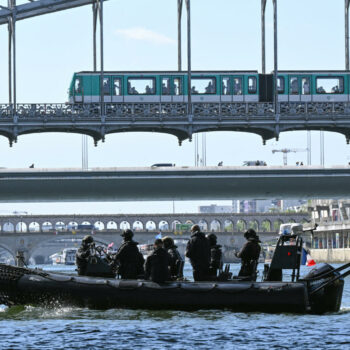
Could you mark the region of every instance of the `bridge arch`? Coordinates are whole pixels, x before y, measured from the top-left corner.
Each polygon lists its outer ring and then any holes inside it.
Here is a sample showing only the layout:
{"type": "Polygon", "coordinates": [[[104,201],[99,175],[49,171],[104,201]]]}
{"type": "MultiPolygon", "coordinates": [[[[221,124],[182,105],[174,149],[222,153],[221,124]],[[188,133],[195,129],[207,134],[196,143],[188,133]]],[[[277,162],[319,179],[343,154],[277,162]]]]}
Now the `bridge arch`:
{"type": "Polygon", "coordinates": [[[181,221],[177,220],[173,220],[175,221],[172,221],[171,228],[171,230],[176,231],[176,225],[181,225],[181,221]]]}
{"type": "Polygon", "coordinates": [[[55,230],[57,231],[61,231],[61,232],[66,230],[67,228],[66,224],[64,222],[60,221],[59,221],[55,223],[55,230]]]}
{"type": "Polygon", "coordinates": [[[246,231],[247,227],[247,224],[245,220],[241,219],[239,219],[238,221],[237,219],[236,225],[236,229],[238,232],[242,232],[246,231]]]}
{"type": "Polygon", "coordinates": [[[34,221],[35,222],[31,222],[28,226],[28,231],[31,232],[40,232],[40,224],[38,222],[34,221]]]}
{"type": "Polygon", "coordinates": [[[25,222],[21,221],[17,223],[15,229],[15,231],[19,233],[23,232],[27,232],[27,224],[25,222]]]}
{"type": "Polygon", "coordinates": [[[249,229],[254,229],[255,231],[259,231],[259,225],[258,221],[254,219],[254,220],[249,221],[248,226],[249,229]]]}
{"type": "Polygon", "coordinates": [[[121,224],[119,225],[121,230],[131,229],[130,228],[130,223],[127,221],[125,220],[119,223],[121,224]]]}
{"type": "Polygon", "coordinates": [[[201,229],[201,231],[205,232],[208,231],[208,224],[206,220],[202,219],[198,221],[198,224],[201,229]]]}
{"type": "Polygon", "coordinates": [[[233,232],[234,228],[234,225],[232,220],[226,219],[224,222],[224,231],[227,232],[233,232]]]}
{"type": "Polygon", "coordinates": [[[215,219],[211,221],[210,226],[210,231],[213,232],[220,232],[221,230],[221,224],[219,220],[215,219]]]}
{"type": "Polygon", "coordinates": [[[148,220],[146,223],[145,227],[147,231],[156,231],[157,228],[156,223],[152,220],[148,220]]]}
{"type": "Polygon", "coordinates": [[[42,230],[44,232],[48,232],[52,230],[53,230],[53,226],[51,222],[49,221],[44,221],[46,222],[43,222],[41,231],[42,230]]]}
{"type": "Polygon", "coordinates": [[[105,224],[101,221],[96,221],[94,224],[95,229],[98,230],[104,230],[105,228],[105,224]]]}
{"type": "Polygon", "coordinates": [[[283,219],[278,218],[280,219],[276,219],[273,224],[273,231],[274,231],[278,232],[280,228],[280,225],[284,223],[282,220],[283,219]]]}
{"type": "Polygon", "coordinates": [[[107,222],[106,227],[107,230],[116,230],[118,229],[118,225],[117,224],[114,220],[111,220],[107,222]]]}
{"type": "Polygon", "coordinates": [[[144,226],[142,222],[140,221],[135,221],[132,226],[132,230],[138,231],[142,231],[144,228],[144,226]]]}
{"type": "Polygon", "coordinates": [[[2,227],[3,232],[14,232],[14,224],[12,222],[8,221],[9,222],[5,222],[3,225],[3,229],[2,227]]]}
{"type": "Polygon", "coordinates": [[[161,220],[158,225],[159,230],[162,231],[169,231],[169,225],[168,221],[164,220],[161,220]]]}
{"type": "Polygon", "coordinates": [[[271,227],[272,225],[270,220],[266,219],[265,219],[261,222],[260,227],[260,231],[265,232],[270,232],[272,231],[271,227]]]}

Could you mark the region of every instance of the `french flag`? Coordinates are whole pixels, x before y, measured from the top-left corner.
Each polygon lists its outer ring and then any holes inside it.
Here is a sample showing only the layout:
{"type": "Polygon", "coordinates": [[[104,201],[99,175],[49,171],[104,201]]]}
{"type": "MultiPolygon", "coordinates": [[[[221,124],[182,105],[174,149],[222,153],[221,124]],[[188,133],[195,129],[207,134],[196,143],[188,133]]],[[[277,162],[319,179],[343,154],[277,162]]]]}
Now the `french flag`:
{"type": "Polygon", "coordinates": [[[301,264],[309,267],[317,265],[316,264],[316,263],[307,250],[303,248],[302,260],[301,264]]]}

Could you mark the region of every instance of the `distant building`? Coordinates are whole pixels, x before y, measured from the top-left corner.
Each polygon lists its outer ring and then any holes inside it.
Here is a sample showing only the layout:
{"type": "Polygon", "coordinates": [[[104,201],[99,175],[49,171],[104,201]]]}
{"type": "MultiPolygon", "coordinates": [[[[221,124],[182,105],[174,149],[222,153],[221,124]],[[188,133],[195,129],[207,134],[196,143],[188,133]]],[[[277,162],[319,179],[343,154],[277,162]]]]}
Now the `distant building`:
{"type": "Polygon", "coordinates": [[[206,206],[199,206],[199,213],[232,213],[233,211],[233,210],[232,206],[220,206],[213,204],[212,205],[206,206]]]}

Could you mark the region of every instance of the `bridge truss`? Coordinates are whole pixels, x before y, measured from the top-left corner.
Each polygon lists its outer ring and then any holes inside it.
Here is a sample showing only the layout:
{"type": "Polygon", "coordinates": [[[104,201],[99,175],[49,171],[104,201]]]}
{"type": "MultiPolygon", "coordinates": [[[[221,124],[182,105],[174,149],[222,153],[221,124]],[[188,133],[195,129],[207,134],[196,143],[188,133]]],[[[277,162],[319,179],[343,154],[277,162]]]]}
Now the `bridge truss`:
{"type": "Polygon", "coordinates": [[[0,134],[8,138],[11,146],[16,141],[19,135],[40,132],[67,132],[88,135],[94,138],[95,144],[100,140],[104,141],[106,134],[133,131],[148,131],[172,134],[177,137],[180,143],[184,140],[191,139],[193,134],[208,131],[239,131],[256,133],[262,137],[263,142],[274,137],[278,138],[279,132],[297,130],[325,130],[334,131],[344,134],[348,143],[350,139],[350,103],[282,102],[278,104],[279,113],[277,120],[273,103],[192,103],[193,114],[188,115],[187,108],[187,103],[104,103],[102,116],[100,103],[80,104],[17,104],[15,115],[11,104],[0,104],[0,134]]]}

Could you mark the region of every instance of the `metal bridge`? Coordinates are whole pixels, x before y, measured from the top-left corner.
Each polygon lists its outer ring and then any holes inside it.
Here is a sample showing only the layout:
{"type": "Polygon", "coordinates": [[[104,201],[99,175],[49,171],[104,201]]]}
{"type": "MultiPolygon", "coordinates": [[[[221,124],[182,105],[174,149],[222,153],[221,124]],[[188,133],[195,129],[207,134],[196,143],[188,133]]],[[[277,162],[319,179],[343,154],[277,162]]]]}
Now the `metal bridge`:
{"type": "Polygon", "coordinates": [[[104,103],[102,117],[100,103],[79,105],[69,104],[17,104],[15,116],[12,106],[7,104],[0,105],[0,134],[8,138],[11,146],[16,141],[19,135],[31,133],[46,132],[65,132],[85,134],[93,137],[95,144],[100,140],[104,141],[107,134],[131,131],[148,131],[172,134],[178,138],[180,144],[185,139],[192,139],[192,134],[209,131],[235,131],[250,132],[258,134],[262,137],[263,142],[274,137],[278,138],[279,132],[297,130],[324,130],[338,132],[344,134],[348,143],[350,139],[350,103],[331,102],[327,103],[305,102],[279,102],[278,107],[280,112],[276,120],[273,103],[192,103],[192,115],[187,114],[188,103],[163,103],[104,103]]]}
{"type": "MultiPolygon", "coordinates": [[[[193,103],[191,97],[191,11],[190,0],[177,0],[178,20],[178,70],[182,71],[181,33],[182,9],[185,1],[187,13],[187,47],[188,103],[104,103],[101,98],[98,104],[84,104],[80,106],[65,104],[18,104],[16,94],[16,21],[85,5],[92,4],[93,48],[93,70],[99,72],[102,79],[104,74],[103,7],[104,0],[38,0],[16,6],[16,0],[8,0],[8,7],[0,6],[0,24],[8,24],[9,44],[8,56],[9,60],[8,72],[9,82],[9,103],[0,105],[0,134],[8,138],[11,146],[21,134],[48,132],[68,132],[84,134],[93,137],[96,143],[110,133],[133,131],[149,131],[172,134],[178,137],[180,143],[187,138],[192,139],[192,135],[199,132],[225,130],[252,132],[261,135],[263,142],[274,137],[278,139],[280,132],[295,130],[324,130],[338,132],[344,134],[348,143],[350,139],[350,103],[278,102],[277,77],[278,73],[277,26],[277,0],[272,0],[274,16],[274,103],[193,103]],[[97,26],[99,21],[100,66],[97,71],[97,26]]],[[[345,69],[349,72],[349,0],[344,0],[345,26],[345,69]]],[[[265,60],[265,12],[267,0],[261,0],[261,35],[262,49],[261,56],[262,74],[266,73],[265,60]]]]}

